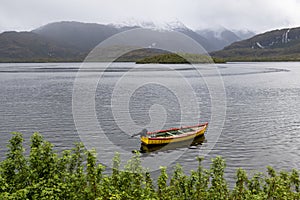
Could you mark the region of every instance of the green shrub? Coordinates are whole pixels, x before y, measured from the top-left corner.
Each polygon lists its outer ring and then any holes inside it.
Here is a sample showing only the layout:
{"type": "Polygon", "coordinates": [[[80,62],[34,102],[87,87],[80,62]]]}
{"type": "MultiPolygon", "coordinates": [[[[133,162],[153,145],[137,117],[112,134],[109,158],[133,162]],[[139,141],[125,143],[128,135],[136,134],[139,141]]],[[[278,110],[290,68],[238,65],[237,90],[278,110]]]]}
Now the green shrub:
{"type": "Polygon", "coordinates": [[[300,184],[299,173],[296,169],[289,172],[283,171],[277,172],[271,167],[267,167],[267,174],[257,173],[249,178],[246,171],[242,169],[237,170],[235,187],[230,189],[224,175],[226,165],[224,160],[220,156],[213,159],[210,169],[203,168],[201,164],[203,158],[198,158],[199,164],[196,171],[191,171],[190,175],[186,175],[179,163],[175,166],[171,175],[167,175],[167,167],[161,167],[161,172],[157,181],[153,181],[149,172],[142,168],[140,158],[140,154],[136,152],[130,160],[129,160],[122,171],[120,168],[120,157],[117,152],[113,160],[112,173],[108,174],[104,174],[105,167],[97,163],[95,150],[89,151],[85,150],[83,144],[76,144],[72,150],[67,150],[58,155],[53,151],[52,144],[44,140],[40,134],[34,133],[31,138],[30,155],[24,156],[23,139],[21,133],[14,133],[8,145],[8,151],[5,160],[1,161],[0,166],[0,199],[125,199],[179,199],[232,199],[236,200],[243,199],[300,199],[299,186],[300,184]]]}

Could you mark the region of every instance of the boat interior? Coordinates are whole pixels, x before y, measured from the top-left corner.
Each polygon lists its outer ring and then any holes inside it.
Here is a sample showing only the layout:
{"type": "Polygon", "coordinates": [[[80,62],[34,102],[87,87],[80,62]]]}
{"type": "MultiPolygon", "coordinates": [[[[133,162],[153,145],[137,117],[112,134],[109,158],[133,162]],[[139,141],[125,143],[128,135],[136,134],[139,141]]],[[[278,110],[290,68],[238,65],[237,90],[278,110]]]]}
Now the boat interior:
{"type": "Polygon", "coordinates": [[[198,130],[199,128],[200,127],[197,127],[193,128],[185,128],[176,130],[172,130],[163,132],[159,132],[150,136],[149,137],[149,138],[158,137],[168,137],[172,136],[179,135],[191,132],[194,132],[198,130]]]}

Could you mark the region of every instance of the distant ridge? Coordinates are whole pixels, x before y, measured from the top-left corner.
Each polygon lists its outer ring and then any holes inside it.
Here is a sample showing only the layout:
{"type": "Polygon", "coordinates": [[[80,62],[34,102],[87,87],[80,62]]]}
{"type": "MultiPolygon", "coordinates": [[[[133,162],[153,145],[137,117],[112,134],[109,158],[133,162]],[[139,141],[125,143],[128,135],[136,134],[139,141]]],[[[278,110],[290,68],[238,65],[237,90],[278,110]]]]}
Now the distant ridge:
{"type": "Polygon", "coordinates": [[[76,50],[72,46],[68,45],[62,45],[56,41],[51,40],[40,35],[32,32],[16,32],[13,31],[9,32],[5,32],[0,35],[0,61],[5,62],[10,62],[14,61],[15,62],[34,61],[38,62],[53,61],[66,61],[73,60],[71,61],[80,60],[83,56],[80,51],[76,50]]]}
{"type": "Polygon", "coordinates": [[[289,61],[300,60],[300,27],[292,28],[276,30],[271,31],[261,34],[255,36],[249,39],[233,43],[222,50],[211,53],[211,55],[231,61],[279,61],[284,60],[289,61]]]}
{"type": "Polygon", "coordinates": [[[83,52],[87,52],[93,49],[100,42],[117,33],[123,31],[123,28],[119,28],[119,29],[109,25],[105,25],[93,23],[70,22],[64,21],[62,22],[57,22],[48,24],[32,31],[34,33],[41,35],[54,41],[57,41],[63,45],[70,45],[83,52]]]}
{"type": "MultiPolygon", "coordinates": [[[[30,32],[4,32],[0,34],[0,62],[45,62],[78,61],[83,61],[86,56],[96,45],[115,34],[138,27],[140,26],[133,25],[119,26],[111,24],[106,25],[93,23],[85,23],[70,21],[63,21],[48,24],[33,30],[30,32]]],[[[216,45],[209,37],[205,37],[189,28],[179,22],[178,22],[165,25],[167,31],[178,31],[190,37],[203,46],[208,52],[220,49],[220,46],[216,45]]],[[[146,50],[141,53],[135,52],[131,54],[127,54],[125,57],[118,60],[135,62],[137,58],[139,59],[155,55],[157,55],[157,51],[146,50]]],[[[155,25],[150,23],[145,23],[141,25],[145,25],[151,27],[155,30],[155,25]]],[[[229,42],[237,40],[238,38],[232,38],[229,42]]],[[[222,41],[227,37],[223,37],[222,41]]]]}

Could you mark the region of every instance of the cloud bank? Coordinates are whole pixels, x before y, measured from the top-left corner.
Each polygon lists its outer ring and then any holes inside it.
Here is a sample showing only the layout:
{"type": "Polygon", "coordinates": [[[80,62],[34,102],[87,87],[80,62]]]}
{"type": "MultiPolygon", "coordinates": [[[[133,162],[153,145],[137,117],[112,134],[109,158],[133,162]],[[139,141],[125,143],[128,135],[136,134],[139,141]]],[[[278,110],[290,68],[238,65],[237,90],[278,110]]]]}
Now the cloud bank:
{"type": "Polygon", "coordinates": [[[31,30],[47,23],[58,21],[75,21],[99,23],[107,24],[110,23],[118,23],[130,20],[145,21],[152,21],[156,23],[161,23],[179,20],[189,27],[195,29],[221,27],[225,27],[231,29],[246,29],[258,32],[262,32],[273,29],[300,26],[300,1],[294,0],[287,0],[283,1],[277,0],[247,0],[243,1],[239,0],[211,0],[207,1],[201,0],[128,0],[124,1],[118,0],[111,0],[107,1],[101,0],[91,0],[87,1],[77,0],[54,0],[48,1],[28,0],[24,1],[16,0],[2,0],[0,10],[0,31],[15,30],[31,30]]]}

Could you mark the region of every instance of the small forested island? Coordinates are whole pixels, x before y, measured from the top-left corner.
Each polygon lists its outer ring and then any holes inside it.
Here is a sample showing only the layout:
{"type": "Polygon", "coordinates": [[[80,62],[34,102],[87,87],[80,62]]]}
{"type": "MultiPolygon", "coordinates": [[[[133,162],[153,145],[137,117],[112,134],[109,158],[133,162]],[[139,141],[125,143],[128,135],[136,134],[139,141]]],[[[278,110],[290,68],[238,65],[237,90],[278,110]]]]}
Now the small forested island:
{"type": "Polygon", "coordinates": [[[184,53],[164,53],[166,54],[162,54],[144,58],[141,59],[136,61],[136,64],[148,64],[152,63],[163,64],[184,64],[203,63],[225,63],[225,60],[211,57],[207,55],[194,54],[184,53]]]}

